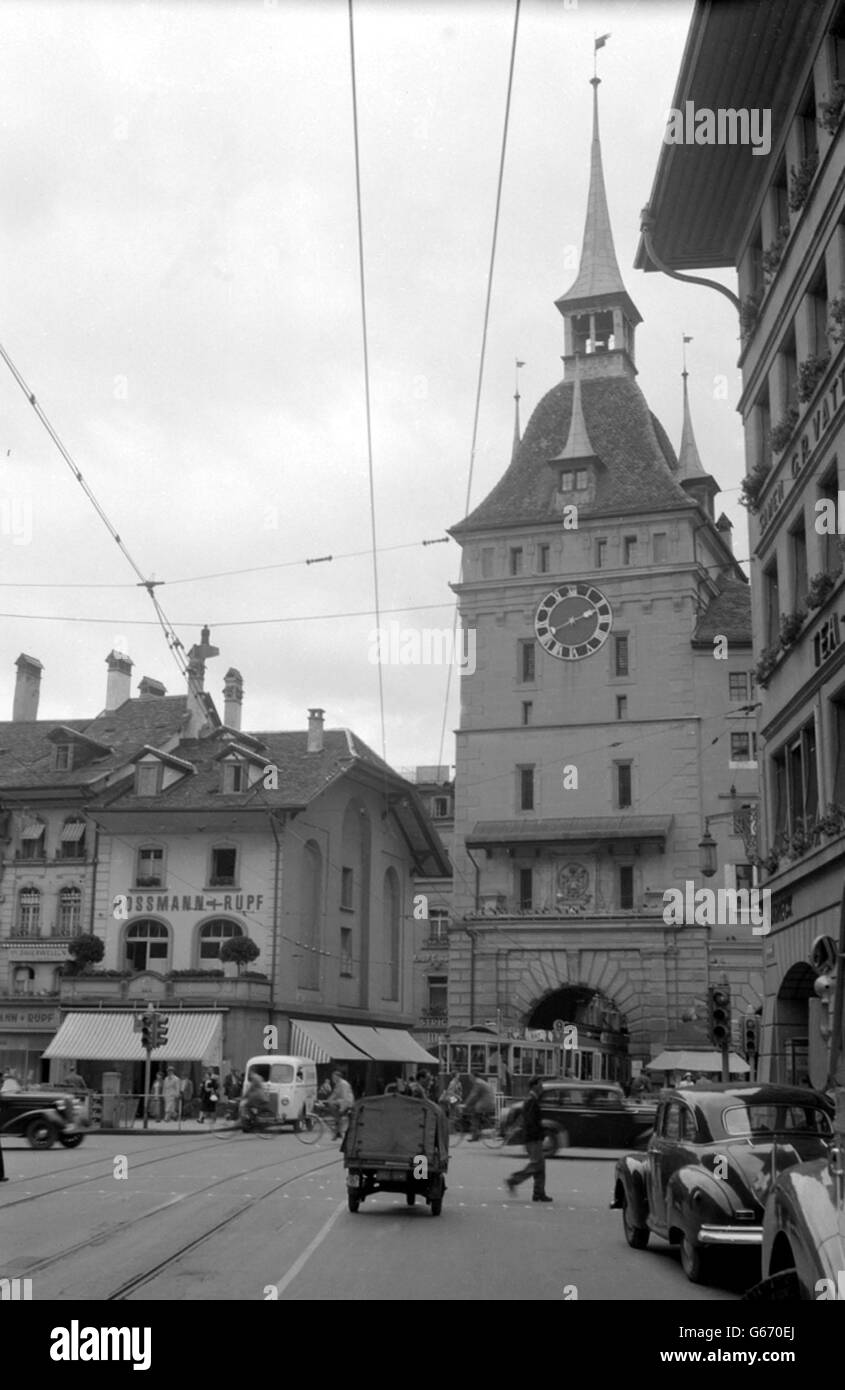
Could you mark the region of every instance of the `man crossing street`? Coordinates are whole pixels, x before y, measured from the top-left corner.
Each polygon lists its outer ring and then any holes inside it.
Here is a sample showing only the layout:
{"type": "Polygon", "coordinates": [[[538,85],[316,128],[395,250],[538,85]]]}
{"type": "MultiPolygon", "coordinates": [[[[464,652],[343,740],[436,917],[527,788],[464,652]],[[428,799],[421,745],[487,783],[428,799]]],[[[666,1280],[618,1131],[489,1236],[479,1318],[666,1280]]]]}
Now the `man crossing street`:
{"type": "Polygon", "coordinates": [[[554,1200],[545,1193],[545,1158],[543,1148],[544,1134],[540,1101],[542,1090],[542,1079],[534,1076],[529,1083],[529,1095],[522,1110],[523,1136],[529,1161],[524,1168],[511,1175],[506,1181],[506,1189],[512,1195],[518,1186],[529,1178],[533,1178],[533,1202],[550,1202],[554,1200]]]}

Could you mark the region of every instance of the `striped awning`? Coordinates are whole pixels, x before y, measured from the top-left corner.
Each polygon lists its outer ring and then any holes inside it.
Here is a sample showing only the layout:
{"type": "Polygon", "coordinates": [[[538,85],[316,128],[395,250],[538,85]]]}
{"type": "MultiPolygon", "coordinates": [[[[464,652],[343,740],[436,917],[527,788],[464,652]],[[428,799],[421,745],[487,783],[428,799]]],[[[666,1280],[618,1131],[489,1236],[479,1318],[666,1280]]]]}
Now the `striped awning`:
{"type": "Polygon", "coordinates": [[[428,1053],[404,1030],[388,1028],[379,1028],[356,1025],[338,1024],[338,1031],[343,1033],[352,1043],[367,1053],[372,1060],[381,1061],[437,1064],[437,1059],[428,1053]]]}
{"type": "Polygon", "coordinates": [[[23,828],[21,832],[21,840],[33,840],[41,838],[45,832],[45,823],[35,820],[27,823],[23,828]]]}
{"type": "MultiPolygon", "coordinates": [[[[721,1072],[722,1056],[719,1051],[668,1050],[663,1052],[646,1064],[646,1069],[658,1071],[721,1072]]],[[[750,1072],[750,1065],[735,1053],[730,1053],[729,1058],[729,1073],[743,1075],[750,1072]]]]}
{"type": "Polygon", "coordinates": [[[339,1033],[331,1023],[317,1020],[298,1020],[291,1020],[291,1053],[319,1063],[328,1063],[332,1061],[370,1061],[368,1054],[361,1051],[339,1033]]]}
{"type": "Polygon", "coordinates": [[[86,825],[85,821],[67,821],[63,827],[60,839],[62,843],[75,843],[82,839],[85,833],[86,825]]]}
{"type": "MultiPolygon", "coordinates": [[[[59,1058],[83,1061],[139,1062],[145,1060],[140,1031],[135,1030],[135,1010],[115,1011],[97,1010],[88,1012],[74,1012],[67,1015],[43,1055],[48,1058],[59,1058]]],[[[220,1066],[222,1050],[222,1013],[159,1010],[168,1020],[168,1042],[151,1053],[153,1061],[198,1061],[207,1066],[220,1066]]]]}

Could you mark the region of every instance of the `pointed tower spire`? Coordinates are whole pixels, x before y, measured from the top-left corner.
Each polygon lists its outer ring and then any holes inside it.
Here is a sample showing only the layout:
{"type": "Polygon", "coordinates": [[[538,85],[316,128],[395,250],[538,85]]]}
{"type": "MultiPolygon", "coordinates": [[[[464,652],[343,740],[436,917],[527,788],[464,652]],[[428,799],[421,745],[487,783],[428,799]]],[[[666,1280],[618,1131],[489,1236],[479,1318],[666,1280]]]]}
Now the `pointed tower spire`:
{"type": "Polygon", "coordinates": [[[515,460],[521,443],[520,420],[519,404],[520,400],[518,371],[525,363],[515,359],[515,393],[514,395],[515,407],[514,435],[512,448],[511,461],[515,460]]]}
{"type": "Polygon", "coordinates": [[[681,486],[702,508],[712,521],[714,520],[714,498],[720,490],[716,481],[702,466],[693,430],[689,403],[685,349],[687,343],[692,341],[691,337],[683,336],[683,421],[677,478],[681,486]]]}
{"type": "Polygon", "coordinates": [[[576,355],[573,389],[572,411],[569,431],[565,447],[553,462],[571,462],[594,458],[596,454],[590,439],[583,412],[581,390],[581,380],[579,366],[579,359],[576,355]]]}
{"type": "Polygon", "coordinates": [[[579,271],[570,289],[554,302],[565,321],[567,357],[577,352],[598,353],[625,350],[633,363],[634,328],[642,319],[623,283],[615,251],[605,189],[599,128],[597,91],[601,80],[595,76],[589,80],[593,88],[593,124],[590,179],[579,271]]]}

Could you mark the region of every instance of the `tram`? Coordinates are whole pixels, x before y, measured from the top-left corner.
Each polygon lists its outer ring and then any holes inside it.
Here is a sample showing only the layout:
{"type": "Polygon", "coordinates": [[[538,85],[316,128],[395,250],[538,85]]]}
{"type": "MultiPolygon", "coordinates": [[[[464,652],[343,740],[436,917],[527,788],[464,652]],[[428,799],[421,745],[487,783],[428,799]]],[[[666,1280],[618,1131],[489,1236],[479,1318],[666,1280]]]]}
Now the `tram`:
{"type": "Polygon", "coordinates": [[[611,1044],[602,1041],[599,1030],[577,1028],[577,1045],[569,1046],[540,1030],[526,1030],[526,1035],[518,1038],[477,1027],[443,1040],[437,1046],[441,1076],[463,1073],[481,1074],[497,1080],[499,1089],[514,1097],[526,1096],[530,1076],[627,1083],[630,1076],[630,1065],[627,1055],[611,1044]]]}

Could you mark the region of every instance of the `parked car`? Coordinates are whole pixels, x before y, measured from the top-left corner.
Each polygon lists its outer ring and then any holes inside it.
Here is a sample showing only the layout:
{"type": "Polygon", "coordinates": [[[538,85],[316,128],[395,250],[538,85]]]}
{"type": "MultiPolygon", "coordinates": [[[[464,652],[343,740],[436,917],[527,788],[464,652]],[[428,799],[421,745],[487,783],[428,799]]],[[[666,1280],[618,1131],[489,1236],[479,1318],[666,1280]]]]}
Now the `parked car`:
{"type": "Polygon", "coordinates": [[[832,1134],[832,1106],[824,1095],[804,1088],[742,1083],[700,1083],[695,1087],[662,1092],[653,1133],[645,1154],[630,1154],[616,1164],[612,1207],[621,1209],[626,1240],[634,1249],[645,1250],[652,1232],[680,1248],[683,1271],[693,1283],[707,1282],[715,1249],[722,1247],[761,1247],[763,1209],[776,1176],[795,1165],[827,1156],[832,1134]]]}
{"type": "Polygon", "coordinates": [[[760,1292],[761,1297],[790,1297],[808,1301],[845,1299],[845,1151],[840,1138],[830,1149],[827,1156],[794,1166],[779,1177],[770,1194],[763,1217],[762,1250],[762,1274],[772,1287],[760,1292]]]}
{"type": "Polygon", "coordinates": [[[34,1149],[48,1149],[57,1141],[69,1149],[78,1146],[82,1141],[87,1123],[85,1104],[76,1099],[68,1090],[31,1088],[17,1091],[0,1093],[0,1135],[23,1135],[34,1149]]]}
{"type": "MultiPolygon", "coordinates": [[[[644,1143],[653,1127],[657,1102],[639,1102],[626,1099],[621,1086],[613,1083],[566,1081],[543,1082],[540,1100],[543,1125],[547,1132],[545,1146],[547,1154],[572,1145],[584,1147],[626,1147],[644,1143]]],[[[501,1121],[501,1130],[509,1143],[523,1143],[521,1128],[522,1102],[509,1108],[501,1121]]]]}

